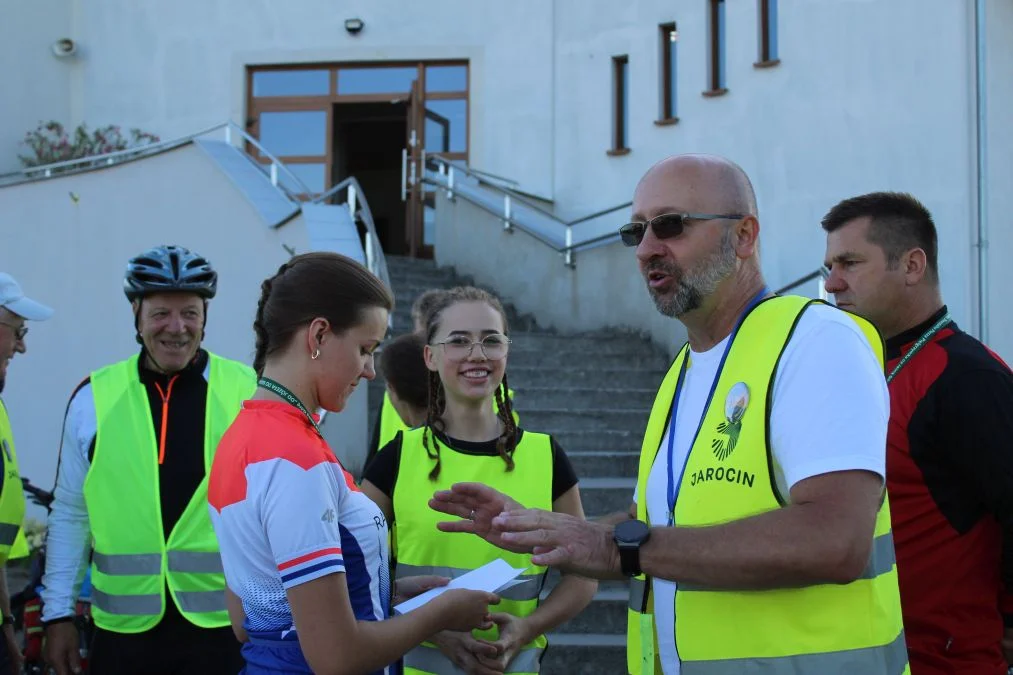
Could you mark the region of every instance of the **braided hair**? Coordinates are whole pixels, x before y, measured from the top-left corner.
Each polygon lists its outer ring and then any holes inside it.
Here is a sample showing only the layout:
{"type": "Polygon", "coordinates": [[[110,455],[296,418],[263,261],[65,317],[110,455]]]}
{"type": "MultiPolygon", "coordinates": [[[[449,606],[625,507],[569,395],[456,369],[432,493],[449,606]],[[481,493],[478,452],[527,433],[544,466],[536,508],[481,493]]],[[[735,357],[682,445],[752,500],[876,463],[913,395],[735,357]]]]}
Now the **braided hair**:
{"type": "MultiPolygon", "coordinates": [[[[450,307],[463,302],[479,302],[489,304],[501,317],[505,334],[509,331],[506,313],[498,299],[486,291],[474,287],[467,286],[453,288],[437,296],[426,317],[427,344],[431,342],[439,328],[444,311],[450,307]]],[[[440,448],[434,433],[430,439],[430,428],[440,433],[446,433],[443,418],[446,406],[446,394],[438,372],[429,371],[429,392],[427,412],[423,432],[422,442],[429,458],[435,460],[435,464],[429,475],[430,480],[437,480],[440,470],[440,448]]],[[[503,425],[503,431],[496,440],[497,452],[504,461],[507,472],[514,469],[513,454],[517,446],[519,431],[514,420],[512,403],[508,395],[507,377],[505,371],[502,381],[494,393],[497,410],[497,416],[503,425]]]]}
{"type": "Polygon", "coordinates": [[[339,334],[358,324],[365,310],[376,307],[392,311],[394,304],[393,296],[380,280],[359,263],[343,255],[329,252],[313,252],[295,256],[280,266],[276,274],[264,281],[253,326],[256,334],[256,343],[253,369],[261,376],[268,357],[286,347],[298,330],[318,317],[327,318],[333,332],[339,334]]]}

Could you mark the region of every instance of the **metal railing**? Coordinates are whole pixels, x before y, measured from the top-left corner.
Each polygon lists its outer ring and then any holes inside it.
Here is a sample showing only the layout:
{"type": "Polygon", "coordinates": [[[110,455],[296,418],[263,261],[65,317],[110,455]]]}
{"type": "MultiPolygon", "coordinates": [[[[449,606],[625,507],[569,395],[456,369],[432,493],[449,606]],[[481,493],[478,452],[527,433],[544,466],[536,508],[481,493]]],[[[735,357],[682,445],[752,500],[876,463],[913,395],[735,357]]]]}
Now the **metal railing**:
{"type": "Polygon", "coordinates": [[[299,195],[310,195],[314,194],[292,171],[243,129],[231,120],[186,136],[132,147],[122,150],[21,169],[17,171],[0,174],[0,185],[10,185],[68,175],[107,167],[174,149],[192,142],[196,139],[222,131],[226,143],[232,145],[234,136],[242,139],[256,148],[261,156],[269,160],[269,164],[259,162],[245,152],[243,153],[250,161],[267,175],[273,185],[284,191],[289,198],[297,199],[299,195]],[[294,190],[279,180],[282,175],[294,186],[301,190],[294,190]]]}
{"type": "Polygon", "coordinates": [[[829,277],[829,272],[825,266],[821,265],[819,268],[793,281],[776,291],[777,294],[783,294],[788,293],[808,283],[816,281],[818,286],[816,295],[820,300],[828,300],[828,294],[825,288],[825,280],[829,277]]]}
{"type": "Polygon", "coordinates": [[[256,139],[231,120],[183,137],[133,147],[113,152],[27,168],[0,175],[0,185],[11,185],[73,174],[111,166],[175,149],[200,138],[221,132],[226,143],[237,148],[243,156],[266,175],[271,183],[295,203],[322,203],[343,192],[353,223],[362,222],[366,230],[364,250],[367,267],[390,288],[390,279],[385,257],[375,227],[371,211],[361,186],[354,177],[347,178],[323,193],[315,193],[283,163],[256,139]],[[269,163],[259,162],[241,147],[233,143],[239,139],[255,147],[261,157],[267,159],[269,163]]]}
{"type": "Polygon", "coordinates": [[[575,253],[581,249],[619,239],[618,230],[575,243],[573,230],[575,226],[630,207],[633,202],[627,202],[568,221],[563,220],[550,211],[518,192],[499,183],[503,179],[492,180],[487,172],[475,170],[455,161],[436,156],[427,156],[424,161],[435,163],[440,180],[430,179],[424,166],[421,181],[445,190],[449,199],[453,200],[460,196],[470,203],[502,220],[505,231],[520,230],[561,255],[565,265],[571,268],[575,267],[575,253]],[[563,231],[563,246],[559,245],[517,218],[515,208],[518,203],[561,227],[563,231]],[[498,208],[494,208],[470,196],[459,189],[458,177],[461,173],[500,194],[503,198],[498,208]]]}
{"type": "MultiPolygon", "coordinates": [[[[326,191],[311,199],[309,203],[325,203],[330,200],[336,200],[337,204],[347,206],[353,223],[362,223],[365,229],[364,241],[363,245],[367,268],[383,282],[387,287],[391,288],[390,277],[385,255],[381,245],[369,205],[362,187],[353,175],[341,181],[326,191]],[[344,200],[339,198],[344,192],[344,200]]],[[[394,315],[390,315],[388,322],[392,325],[394,315]]]]}

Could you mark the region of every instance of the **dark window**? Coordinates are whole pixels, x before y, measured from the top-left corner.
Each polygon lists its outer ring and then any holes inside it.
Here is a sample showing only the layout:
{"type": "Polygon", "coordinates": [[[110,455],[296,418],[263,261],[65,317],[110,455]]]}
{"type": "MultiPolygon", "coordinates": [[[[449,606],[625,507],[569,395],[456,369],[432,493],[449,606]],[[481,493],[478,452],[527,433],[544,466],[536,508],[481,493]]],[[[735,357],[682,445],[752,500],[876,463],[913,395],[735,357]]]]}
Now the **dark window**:
{"type": "Polygon", "coordinates": [[[758,0],[759,28],[759,57],[757,66],[774,65],[779,61],[778,50],[778,15],[777,0],[758,0]]]}
{"type": "Polygon", "coordinates": [[[612,152],[627,151],[629,146],[628,129],[629,91],[629,78],[628,55],[614,56],[612,60],[613,68],[613,127],[612,152]]]}
{"type": "Polygon", "coordinates": [[[725,0],[709,0],[709,43],[708,76],[709,90],[705,94],[714,95],[726,93],[725,52],[725,0]]]}
{"type": "Polygon", "coordinates": [[[675,121],[677,117],[677,44],[678,37],[677,26],[675,22],[659,25],[660,57],[660,101],[659,122],[675,121]]]}

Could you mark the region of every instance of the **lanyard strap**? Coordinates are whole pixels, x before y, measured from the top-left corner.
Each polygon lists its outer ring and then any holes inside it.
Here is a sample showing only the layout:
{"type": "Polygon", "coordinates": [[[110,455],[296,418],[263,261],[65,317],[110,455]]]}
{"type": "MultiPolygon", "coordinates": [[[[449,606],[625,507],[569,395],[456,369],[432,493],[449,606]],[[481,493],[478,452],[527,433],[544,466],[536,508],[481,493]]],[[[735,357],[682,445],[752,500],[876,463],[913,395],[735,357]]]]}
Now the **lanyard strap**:
{"type": "MultiPolygon", "coordinates": [[[[677,381],[670,417],[667,448],[668,468],[667,494],[668,504],[668,526],[674,525],[674,510],[688,461],[683,462],[678,482],[674,474],[674,449],[675,429],[678,407],[690,355],[688,344],[677,381]]],[[[740,315],[729,337],[713,380],[690,446],[690,452],[695,444],[710,406],[726,360],[737,333],[746,317],[771,291],[765,286],[757,295],[753,297],[745,309],[740,315]]]]}
{"type": "Polygon", "coordinates": [[[266,389],[280,396],[288,403],[300,410],[308,419],[319,435],[320,429],[312,415],[302,402],[287,388],[273,380],[262,376],[258,381],[258,386],[266,389]]]}
{"type": "Polygon", "coordinates": [[[942,317],[917,339],[913,345],[903,356],[900,361],[893,369],[887,377],[887,382],[890,383],[907,363],[941,330],[952,320],[948,311],[942,317]]]}

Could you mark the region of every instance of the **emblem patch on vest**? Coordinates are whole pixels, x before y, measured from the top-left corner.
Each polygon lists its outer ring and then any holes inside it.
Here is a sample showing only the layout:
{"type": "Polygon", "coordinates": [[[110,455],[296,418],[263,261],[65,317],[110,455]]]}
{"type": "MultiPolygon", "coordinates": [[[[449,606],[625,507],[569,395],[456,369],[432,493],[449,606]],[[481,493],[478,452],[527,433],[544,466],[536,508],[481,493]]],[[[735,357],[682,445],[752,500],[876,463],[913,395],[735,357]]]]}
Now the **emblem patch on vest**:
{"type": "Polygon", "coordinates": [[[711,444],[713,453],[718,460],[723,461],[732,453],[736,446],[741,432],[742,420],[749,402],[749,388],[744,382],[738,382],[731,387],[727,395],[725,403],[725,411],[726,421],[719,423],[716,429],[717,436],[713,438],[711,444]]]}

